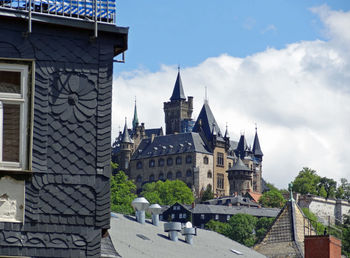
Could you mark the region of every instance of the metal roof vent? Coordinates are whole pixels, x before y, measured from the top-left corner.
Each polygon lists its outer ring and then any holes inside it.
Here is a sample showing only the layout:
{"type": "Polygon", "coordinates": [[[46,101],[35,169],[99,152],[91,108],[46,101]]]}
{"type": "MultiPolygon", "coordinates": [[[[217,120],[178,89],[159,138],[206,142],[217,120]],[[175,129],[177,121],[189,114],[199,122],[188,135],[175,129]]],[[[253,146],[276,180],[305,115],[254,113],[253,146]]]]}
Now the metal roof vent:
{"type": "Polygon", "coordinates": [[[151,204],[153,205],[149,206],[148,210],[151,212],[152,216],[152,222],[154,226],[159,226],[159,215],[161,212],[161,206],[158,204],[151,204]]]}
{"type": "Polygon", "coordinates": [[[181,230],[181,223],[179,222],[169,222],[164,224],[164,231],[167,232],[168,232],[169,238],[173,241],[178,241],[178,232],[182,231],[181,230]]]}
{"type": "Polygon", "coordinates": [[[135,213],[137,221],[142,224],[145,224],[145,211],[149,206],[149,202],[143,197],[138,197],[133,200],[131,204],[134,209],[136,209],[136,211],[135,213]]]}
{"type": "Polygon", "coordinates": [[[186,242],[191,245],[193,244],[193,235],[197,235],[196,234],[195,228],[192,227],[192,223],[191,222],[187,222],[185,225],[185,226],[182,230],[182,235],[186,236],[185,237],[186,242]]]}

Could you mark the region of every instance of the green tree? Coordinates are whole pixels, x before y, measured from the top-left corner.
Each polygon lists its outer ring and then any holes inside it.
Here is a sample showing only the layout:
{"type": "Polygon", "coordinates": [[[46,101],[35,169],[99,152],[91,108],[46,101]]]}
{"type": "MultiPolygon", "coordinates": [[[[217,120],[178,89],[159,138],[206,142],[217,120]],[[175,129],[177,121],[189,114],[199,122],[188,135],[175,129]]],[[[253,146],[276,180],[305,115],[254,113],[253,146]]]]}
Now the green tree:
{"type": "Polygon", "coordinates": [[[267,231],[271,226],[274,220],[274,218],[273,218],[261,217],[263,218],[259,218],[256,224],[256,229],[255,227],[257,242],[261,241],[265,235],[267,231]]]}
{"type": "Polygon", "coordinates": [[[217,232],[223,235],[228,236],[229,234],[230,229],[230,225],[227,223],[217,221],[213,220],[211,220],[206,224],[206,228],[213,231],[217,232]]]}
{"type": "Polygon", "coordinates": [[[232,216],[229,221],[228,223],[230,227],[230,229],[228,233],[228,237],[236,241],[249,247],[253,246],[254,244],[256,239],[254,234],[253,234],[257,222],[257,218],[247,214],[237,214],[233,216],[232,216]]]}
{"type": "Polygon", "coordinates": [[[327,198],[327,193],[324,186],[322,185],[318,191],[318,195],[322,197],[327,198]]]}
{"type": "Polygon", "coordinates": [[[259,201],[260,204],[265,207],[273,207],[280,208],[284,206],[285,202],[285,200],[282,194],[277,190],[269,190],[271,191],[264,192],[259,201]]]}
{"type": "Polygon", "coordinates": [[[202,197],[201,198],[201,202],[203,202],[207,200],[213,199],[214,197],[214,195],[212,191],[212,186],[209,184],[206,189],[203,193],[202,197]]]}
{"type": "Polygon", "coordinates": [[[137,197],[135,193],[136,187],[134,183],[130,180],[129,181],[127,175],[122,171],[120,171],[113,176],[112,176],[110,181],[111,189],[111,210],[115,212],[126,214],[131,214],[134,212],[132,206],[131,207],[131,202],[137,197]]]}
{"type": "Polygon", "coordinates": [[[319,196],[322,196],[326,198],[334,198],[336,194],[337,182],[332,179],[325,177],[321,177],[318,186],[319,191],[318,192],[319,196]],[[323,191],[321,195],[321,190],[323,187],[326,193],[326,196],[323,196],[324,192],[323,191]]]}
{"type": "Polygon", "coordinates": [[[143,196],[151,203],[157,203],[161,205],[171,205],[176,202],[184,204],[191,204],[194,200],[193,194],[191,190],[184,182],[180,180],[176,180],[172,181],[166,180],[165,182],[161,181],[154,182],[145,184],[143,187],[143,190],[141,194],[143,196]]]}
{"type": "Polygon", "coordinates": [[[303,194],[313,194],[317,195],[318,191],[317,187],[320,181],[320,177],[316,174],[316,171],[306,167],[304,167],[299,173],[298,175],[293,182],[293,191],[303,194]]]}
{"type": "Polygon", "coordinates": [[[347,179],[343,178],[341,178],[341,183],[337,190],[337,198],[346,199],[346,200],[350,200],[350,183],[348,183],[347,179]]]}

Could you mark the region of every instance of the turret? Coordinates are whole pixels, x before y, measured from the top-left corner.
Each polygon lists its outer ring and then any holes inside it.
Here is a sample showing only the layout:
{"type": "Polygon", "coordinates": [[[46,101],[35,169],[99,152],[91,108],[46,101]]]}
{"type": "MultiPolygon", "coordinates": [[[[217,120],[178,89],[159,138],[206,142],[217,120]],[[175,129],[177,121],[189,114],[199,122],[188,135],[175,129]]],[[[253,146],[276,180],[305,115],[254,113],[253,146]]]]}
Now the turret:
{"type": "Polygon", "coordinates": [[[131,154],[134,142],[133,141],[130,137],[128,130],[127,124],[127,120],[125,117],[125,124],[122,136],[121,137],[120,148],[120,155],[119,160],[120,164],[119,165],[121,170],[122,170],[125,172],[127,172],[129,168],[130,158],[131,160],[131,154]]]}
{"type": "Polygon", "coordinates": [[[243,195],[247,192],[253,191],[252,190],[253,178],[252,173],[253,173],[243,162],[239,156],[236,162],[231,168],[227,170],[230,187],[230,195],[234,195],[234,193],[239,193],[243,195]]]}

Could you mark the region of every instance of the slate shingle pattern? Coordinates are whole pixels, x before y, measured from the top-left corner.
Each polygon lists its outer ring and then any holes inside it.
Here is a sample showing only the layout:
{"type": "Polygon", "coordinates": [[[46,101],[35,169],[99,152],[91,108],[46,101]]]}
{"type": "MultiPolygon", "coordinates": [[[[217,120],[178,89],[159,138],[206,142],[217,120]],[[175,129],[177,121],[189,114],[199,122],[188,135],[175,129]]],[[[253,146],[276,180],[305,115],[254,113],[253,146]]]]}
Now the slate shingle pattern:
{"type": "Polygon", "coordinates": [[[111,98],[114,48],[115,45],[123,46],[123,40],[115,35],[102,35],[94,42],[89,41],[92,31],[53,28],[36,24],[28,38],[23,38],[22,33],[27,24],[20,21],[0,20],[0,34],[7,36],[0,39],[0,57],[31,59],[35,60],[35,81],[32,150],[32,176],[26,176],[25,224],[18,223],[0,222],[0,255],[40,257],[100,257],[101,230],[109,228],[110,216],[109,191],[110,157],[111,98]]]}

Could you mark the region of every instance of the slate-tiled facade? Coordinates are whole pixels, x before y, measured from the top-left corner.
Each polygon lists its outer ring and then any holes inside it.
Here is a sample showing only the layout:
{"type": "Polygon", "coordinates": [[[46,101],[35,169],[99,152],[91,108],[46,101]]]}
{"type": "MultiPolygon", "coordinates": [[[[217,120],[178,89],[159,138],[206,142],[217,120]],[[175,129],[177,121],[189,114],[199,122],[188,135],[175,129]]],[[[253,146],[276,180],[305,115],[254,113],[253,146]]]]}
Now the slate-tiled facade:
{"type": "MultiPolygon", "coordinates": [[[[32,143],[28,152],[30,163],[28,172],[19,171],[15,177],[25,181],[25,212],[24,223],[0,222],[0,255],[43,257],[100,257],[101,232],[109,228],[110,210],[109,197],[111,109],[113,57],[126,49],[127,29],[111,25],[101,26],[98,38],[91,40],[94,30],[84,29],[87,25],[82,21],[76,21],[66,26],[61,26],[62,20],[56,23],[55,19],[43,23],[44,17],[33,17],[32,33],[24,37],[28,24],[24,19],[8,17],[5,12],[0,12],[0,62],[11,62],[24,61],[33,71],[32,114],[32,133],[28,134],[32,143]],[[36,22],[40,18],[42,22],[36,22]]],[[[0,171],[1,176],[6,175],[6,171],[0,171]]]]}

